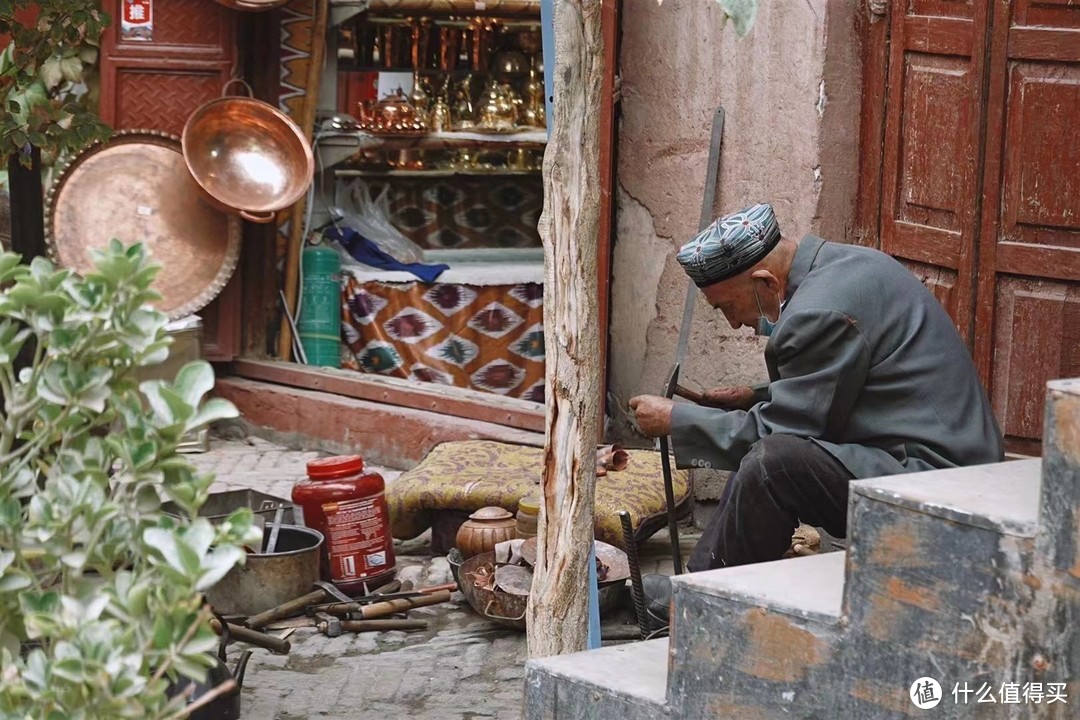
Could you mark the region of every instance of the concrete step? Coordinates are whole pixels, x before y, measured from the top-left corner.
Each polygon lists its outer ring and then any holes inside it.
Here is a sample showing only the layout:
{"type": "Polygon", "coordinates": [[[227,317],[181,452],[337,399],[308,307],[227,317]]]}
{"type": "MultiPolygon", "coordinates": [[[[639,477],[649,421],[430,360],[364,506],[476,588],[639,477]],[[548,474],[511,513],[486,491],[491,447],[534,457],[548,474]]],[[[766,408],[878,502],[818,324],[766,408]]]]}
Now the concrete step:
{"type": "Polygon", "coordinates": [[[854,482],[851,487],[852,494],[908,510],[936,517],[959,524],[993,530],[1002,534],[1033,537],[1037,529],[1041,480],[1041,459],[1025,459],[1001,463],[886,477],[854,482]]]}
{"type": "Polygon", "coordinates": [[[853,717],[879,717],[911,706],[908,694],[911,682],[923,676],[934,677],[945,687],[979,678],[993,678],[998,683],[1024,679],[1012,677],[1023,664],[1023,617],[1033,611],[1039,579],[1030,574],[1039,519],[1040,460],[1019,461],[853,482],[849,510],[848,573],[843,616],[849,625],[843,663],[853,717]]]}
{"type": "Polygon", "coordinates": [[[650,720],[668,716],[666,697],[668,670],[668,639],[653,640],[606,647],[590,651],[529,661],[526,665],[526,720],[650,720]]]}
{"type": "Polygon", "coordinates": [[[839,662],[837,651],[845,576],[845,553],[837,552],[683,575],[673,579],[672,665],[669,695],[673,718],[706,718],[827,717],[836,697],[839,662]]]}

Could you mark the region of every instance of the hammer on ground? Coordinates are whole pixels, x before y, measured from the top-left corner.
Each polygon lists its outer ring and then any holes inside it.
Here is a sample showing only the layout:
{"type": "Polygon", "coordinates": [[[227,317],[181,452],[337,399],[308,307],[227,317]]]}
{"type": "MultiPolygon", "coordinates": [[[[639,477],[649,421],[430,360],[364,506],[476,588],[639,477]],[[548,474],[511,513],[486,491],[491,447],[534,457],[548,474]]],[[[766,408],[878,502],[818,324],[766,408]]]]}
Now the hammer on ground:
{"type": "Polygon", "coordinates": [[[314,615],[317,629],[327,636],[332,638],[340,636],[342,632],[342,623],[340,618],[324,612],[319,612],[314,615]]]}
{"type": "Polygon", "coordinates": [[[277,620],[288,617],[303,611],[307,606],[329,601],[352,602],[352,598],[343,593],[331,583],[324,581],[317,581],[313,584],[316,589],[311,592],[263,612],[249,617],[244,624],[249,628],[259,629],[277,620]]]}

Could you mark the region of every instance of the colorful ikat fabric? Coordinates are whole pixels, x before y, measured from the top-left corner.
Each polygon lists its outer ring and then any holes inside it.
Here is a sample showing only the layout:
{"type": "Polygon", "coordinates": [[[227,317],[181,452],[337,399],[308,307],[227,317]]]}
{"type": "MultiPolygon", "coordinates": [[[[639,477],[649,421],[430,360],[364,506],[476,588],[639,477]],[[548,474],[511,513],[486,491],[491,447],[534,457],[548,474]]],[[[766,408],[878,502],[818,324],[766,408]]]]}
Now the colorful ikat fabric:
{"type": "Polygon", "coordinates": [[[543,285],[538,283],[478,287],[458,284],[445,284],[361,282],[349,276],[342,296],[343,340],[350,356],[346,366],[365,372],[469,388],[544,403],[545,351],[543,328],[543,285]]]}

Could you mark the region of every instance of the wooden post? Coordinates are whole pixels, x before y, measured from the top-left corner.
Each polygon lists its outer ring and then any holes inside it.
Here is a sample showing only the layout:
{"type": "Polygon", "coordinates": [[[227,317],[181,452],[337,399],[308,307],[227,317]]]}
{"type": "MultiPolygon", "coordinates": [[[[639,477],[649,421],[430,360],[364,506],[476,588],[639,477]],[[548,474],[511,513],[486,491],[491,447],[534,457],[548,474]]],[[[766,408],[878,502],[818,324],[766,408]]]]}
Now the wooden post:
{"type": "Polygon", "coordinates": [[[595,453],[599,427],[600,340],[597,265],[600,216],[599,130],[604,57],[601,30],[601,0],[554,0],[555,57],[544,60],[554,63],[552,130],[544,161],[545,208],[538,227],[545,246],[546,442],[542,487],[544,498],[539,515],[537,561],[528,611],[528,648],[531,656],[539,657],[585,650],[587,641],[589,547],[593,539],[595,453]]]}
{"type": "MultiPolygon", "coordinates": [[[[291,209],[290,228],[284,274],[284,290],[287,306],[281,317],[278,350],[278,359],[289,360],[292,352],[292,332],[285,312],[295,313],[301,267],[301,253],[304,241],[303,230],[306,206],[306,197],[298,201],[291,209]]],[[[325,57],[329,10],[329,0],[313,0],[314,17],[311,28],[312,38],[302,117],[294,119],[310,140],[313,136],[323,64],[325,57]]]]}

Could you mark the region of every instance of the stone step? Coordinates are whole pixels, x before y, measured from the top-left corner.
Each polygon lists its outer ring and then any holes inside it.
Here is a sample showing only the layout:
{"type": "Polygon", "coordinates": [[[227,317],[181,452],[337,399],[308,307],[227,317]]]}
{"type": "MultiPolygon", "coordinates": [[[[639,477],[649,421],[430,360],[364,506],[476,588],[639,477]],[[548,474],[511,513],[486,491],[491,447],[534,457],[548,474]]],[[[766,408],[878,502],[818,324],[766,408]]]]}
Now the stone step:
{"type": "Polygon", "coordinates": [[[579,653],[528,661],[526,665],[526,720],[651,720],[668,716],[666,697],[668,670],[668,640],[664,638],[607,647],[579,653]]]}
{"type": "Polygon", "coordinates": [[[925,676],[934,677],[945,687],[979,678],[994,678],[997,683],[1011,681],[1020,662],[1017,653],[1024,643],[1021,619],[1032,612],[1040,579],[1030,574],[1039,522],[1040,460],[1025,460],[853,482],[849,510],[848,572],[843,613],[848,626],[843,663],[851,707],[857,716],[878,716],[910,705],[908,693],[912,681],[925,676]]]}
{"type": "Polygon", "coordinates": [[[852,494],[908,510],[933,516],[959,524],[993,530],[1002,534],[1033,538],[1036,531],[1039,517],[1039,494],[1041,483],[1041,459],[1025,459],[993,464],[893,476],[854,482],[851,487],[852,494]]]}
{"type": "Polygon", "coordinates": [[[835,701],[839,662],[837,651],[845,576],[845,552],[836,552],[684,575],[673,579],[672,667],[669,693],[672,717],[685,718],[802,716],[819,712],[824,718],[835,701]]]}

